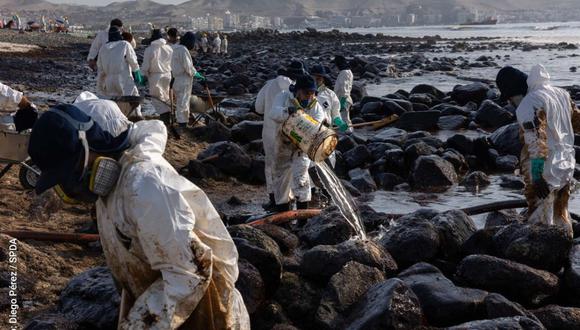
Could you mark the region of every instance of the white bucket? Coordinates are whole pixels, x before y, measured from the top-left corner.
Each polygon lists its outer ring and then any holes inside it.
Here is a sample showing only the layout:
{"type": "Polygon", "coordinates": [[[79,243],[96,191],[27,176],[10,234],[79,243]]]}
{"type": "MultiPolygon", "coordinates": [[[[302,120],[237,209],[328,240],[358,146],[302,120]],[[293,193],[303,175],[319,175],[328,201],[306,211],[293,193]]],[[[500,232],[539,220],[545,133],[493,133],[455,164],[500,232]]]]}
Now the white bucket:
{"type": "Polygon", "coordinates": [[[282,130],[285,135],[299,148],[308,155],[310,159],[316,162],[321,162],[330,156],[337,146],[338,138],[336,132],[324,126],[309,115],[304,113],[295,113],[288,118],[283,125],[282,130]]]}

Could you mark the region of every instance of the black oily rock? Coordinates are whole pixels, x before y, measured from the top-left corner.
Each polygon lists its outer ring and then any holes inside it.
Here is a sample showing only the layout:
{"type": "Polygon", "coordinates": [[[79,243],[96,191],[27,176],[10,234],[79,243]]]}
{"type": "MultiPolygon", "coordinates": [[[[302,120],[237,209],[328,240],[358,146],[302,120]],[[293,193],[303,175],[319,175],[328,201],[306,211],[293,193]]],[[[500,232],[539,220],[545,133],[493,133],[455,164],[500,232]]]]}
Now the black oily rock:
{"type": "Polygon", "coordinates": [[[435,87],[431,85],[425,84],[420,84],[416,86],[410,91],[410,94],[416,94],[420,93],[429,94],[433,96],[433,97],[437,99],[441,99],[445,97],[445,93],[435,87]]]}
{"type": "Polygon", "coordinates": [[[479,171],[475,171],[470,173],[462,180],[461,185],[469,187],[485,187],[490,185],[491,183],[489,176],[483,172],[479,171]]]}
{"type": "Polygon", "coordinates": [[[379,131],[374,135],[370,139],[371,142],[383,142],[390,143],[401,146],[407,138],[407,131],[393,127],[389,127],[379,131]]]}
{"type": "Polygon", "coordinates": [[[489,227],[477,231],[463,244],[462,248],[462,252],[463,256],[475,254],[498,255],[494,242],[494,235],[503,227],[489,227]]]}
{"type": "Polygon", "coordinates": [[[285,272],[282,277],[280,285],[274,296],[275,300],[281,305],[288,318],[296,325],[301,328],[306,328],[313,324],[316,312],[322,293],[322,289],[310,283],[298,275],[290,272],[285,272]]]}
{"type": "Polygon", "coordinates": [[[393,329],[411,329],[419,327],[423,324],[423,313],[418,298],[406,284],[398,278],[394,278],[378,284],[370,288],[358,304],[353,309],[349,316],[350,323],[345,329],[352,330],[370,330],[393,329]]]}
{"type": "Polygon", "coordinates": [[[298,237],[288,230],[280,226],[269,224],[263,224],[255,227],[262,231],[276,242],[284,254],[288,254],[298,247],[299,243],[300,243],[298,237]]]}
{"type": "Polygon", "coordinates": [[[496,167],[499,171],[508,172],[512,172],[517,168],[519,161],[518,157],[517,157],[513,155],[504,155],[506,156],[501,156],[496,159],[496,167]]]}
{"type": "Polygon", "coordinates": [[[441,103],[431,108],[431,110],[436,110],[441,112],[441,116],[461,116],[466,117],[470,116],[471,112],[469,108],[446,103],[441,103]]]}
{"type": "Polygon", "coordinates": [[[580,302],[580,245],[574,245],[570,251],[568,263],[567,263],[563,279],[565,289],[564,293],[573,301],[580,302]]]}
{"type": "Polygon", "coordinates": [[[350,183],[350,181],[345,180],[341,179],[341,182],[343,186],[352,197],[360,197],[362,194],[359,190],[350,183]]]}
{"type": "Polygon", "coordinates": [[[460,85],[456,86],[450,94],[452,99],[460,105],[464,105],[470,102],[474,102],[478,104],[484,101],[487,97],[490,87],[484,83],[476,82],[471,84],[465,85],[460,85]]]}
{"type": "Polygon", "coordinates": [[[119,310],[120,300],[120,296],[116,288],[114,280],[109,269],[105,267],[98,267],[89,270],[78,275],[73,278],[64,289],[60,295],[59,300],[58,311],[64,315],[67,319],[90,328],[101,329],[111,329],[116,328],[119,310]]]}
{"type": "Polygon", "coordinates": [[[346,314],[353,304],[357,303],[370,287],[385,280],[385,276],[379,269],[361,264],[353,261],[348,263],[337,273],[332,276],[324,291],[316,313],[316,324],[323,329],[336,329],[345,327],[344,320],[346,314]]]}
{"type": "Polygon", "coordinates": [[[518,123],[514,123],[499,128],[492,133],[489,137],[490,140],[495,149],[497,149],[500,154],[505,155],[513,155],[519,157],[523,146],[521,142],[520,143],[519,132],[520,128],[518,123]]]}
{"type": "Polygon", "coordinates": [[[515,189],[524,189],[525,187],[525,183],[522,177],[514,175],[503,175],[500,177],[501,183],[500,181],[500,186],[504,188],[515,189]]]}
{"type": "Polygon", "coordinates": [[[206,150],[202,151],[198,156],[198,160],[202,161],[209,159],[207,163],[215,166],[222,171],[227,174],[235,176],[245,175],[251,168],[252,164],[252,160],[243,150],[240,146],[232,142],[224,141],[209,145],[206,150]],[[217,158],[213,159],[209,158],[216,156],[217,158]]]}
{"type": "Polygon", "coordinates": [[[266,287],[266,292],[270,293],[275,291],[279,284],[282,271],[282,256],[252,244],[249,240],[241,238],[234,237],[233,241],[236,246],[240,258],[246,259],[259,270],[266,287]]]}
{"type": "Polygon", "coordinates": [[[410,134],[408,138],[403,147],[403,149],[405,149],[413,144],[420,142],[424,143],[436,149],[438,149],[444,146],[444,142],[439,139],[435,137],[429,135],[424,137],[412,138],[412,134],[410,134]]]}
{"type": "Polygon", "coordinates": [[[445,116],[441,116],[438,121],[437,125],[439,129],[444,130],[457,130],[465,127],[467,123],[467,117],[460,115],[447,115],[445,116]]]}
{"type": "Polygon", "coordinates": [[[494,102],[490,100],[485,100],[481,105],[476,114],[475,121],[483,127],[492,128],[496,128],[501,127],[510,123],[514,121],[514,116],[508,111],[498,105],[494,102]]]}
{"type": "Polygon", "coordinates": [[[27,330],[76,330],[81,329],[81,326],[77,323],[73,321],[66,318],[65,315],[57,313],[42,313],[34,316],[25,324],[24,329],[27,330]]]}
{"type": "Polygon", "coordinates": [[[413,103],[417,103],[425,105],[429,107],[433,105],[434,100],[433,99],[430,95],[422,93],[412,93],[409,97],[409,101],[413,103]]]}
{"type": "Polygon", "coordinates": [[[358,144],[354,139],[354,138],[349,135],[343,135],[339,137],[339,140],[336,149],[341,152],[344,153],[356,147],[358,144]]]}
{"type": "Polygon", "coordinates": [[[397,149],[389,150],[384,154],[386,155],[381,159],[384,159],[384,169],[385,171],[403,175],[407,172],[407,167],[405,161],[405,155],[403,150],[397,149]]]}
{"type": "Polygon", "coordinates": [[[547,329],[570,330],[575,330],[580,329],[580,308],[559,306],[555,305],[550,305],[533,311],[535,315],[547,329]]]}
{"type": "Polygon", "coordinates": [[[352,169],[363,165],[368,162],[372,159],[371,155],[369,151],[365,145],[357,145],[357,146],[343,154],[343,157],[348,167],[348,168],[352,169]]]}
{"type": "Polygon", "coordinates": [[[383,106],[383,102],[381,101],[378,101],[374,102],[370,102],[366,103],[362,106],[361,113],[362,114],[364,115],[369,114],[384,114],[383,106]]]}
{"type": "Polygon", "coordinates": [[[354,230],[348,223],[336,207],[326,209],[319,215],[309,220],[300,231],[299,234],[300,239],[311,246],[324,245],[333,245],[341,243],[347,240],[354,235],[354,230]]]}
{"type": "Polygon", "coordinates": [[[415,161],[415,160],[421,156],[426,156],[435,154],[438,150],[423,142],[418,142],[409,146],[405,150],[405,160],[407,164],[412,165],[415,161]]]}
{"type": "Polygon", "coordinates": [[[481,320],[469,322],[458,325],[452,327],[448,327],[447,330],[493,330],[497,329],[522,330],[545,330],[546,328],[539,322],[534,320],[527,317],[519,316],[513,317],[508,317],[485,320],[481,320]]]}
{"type": "Polygon", "coordinates": [[[223,173],[216,167],[210,164],[205,163],[198,160],[190,160],[187,167],[188,171],[186,176],[191,179],[212,179],[220,181],[227,179],[227,176],[223,173]]]}
{"type": "Polygon", "coordinates": [[[264,302],[266,297],[265,286],[259,271],[258,269],[245,259],[240,258],[238,261],[239,276],[236,282],[236,287],[241,294],[249,314],[254,314],[264,302]]]}
{"type": "Polygon", "coordinates": [[[319,280],[326,281],[336,273],[340,271],[345,264],[351,261],[356,261],[365,265],[378,268],[388,276],[393,275],[398,269],[395,261],[387,251],[372,241],[350,240],[336,245],[323,245],[317,246],[305,252],[303,258],[301,269],[303,274],[308,277],[319,280]]]}
{"type": "Polygon", "coordinates": [[[266,183],[265,170],[265,162],[264,158],[255,158],[257,159],[252,159],[250,172],[246,173],[241,173],[236,176],[239,180],[248,183],[253,184],[262,185],[266,183]]]}
{"type": "Polygon", "coordinates": [[[377,242],[390,253],[400,267],[406,267],[421,261],[429,261],[435,258],[438,253],[440,245],[440,238],[438,230],[430,220],[435,215],[427,215],[420,212],[416,212],[404,216],[400,218],[392,225],[384,230],[381,239],[377,242]]]}
{"type": "Polygon", "coordinates": [[[450,187],[458,182],[458,178],[454,167],[451,163],[436,155],[432,155],[428,156],[420,156],[415,162],[411,175],[412,182],[415,188],[422,189],[444,189],[450,187]]]}
{"type": "Polygon", "coordinates": [[[233,126],[231,130],[231,134],[233,142],[244,143],[242,144],[248,143],[254,140],[262,139],[262,134],[263,122],[255,121],[249,121],[245,120],[233,126]]]}
{"type": "Polygon", "coordinates": [[[209,122],[206,126],[201,126],[195,127],[191,130],[191,134],[197,138],[212,143],[224,141],[229,141],[231,138],[231,132],[229,128],[223,124],[214,120],[209,122]]]}
{"type": "Polygon", "coordinates": [[[400,129],[403,129],[407,131],[411,131],[428,130],[436,128],[440,115],[440,111],[430,111],[412,112],[407,112],[401,115],[399,119],[395,122],[395,126],[400,129]]]}
{"type": "Polygon", "coordinates": [[[485,222],[485,228],[497,227],[502,226],[509,225],[515,223],[521,223],[523,219],[517,212],[516,210],[512,209],[502,210],[490,212],[486,217],[485,222]]]}
{"type": "Polygon", "coordinates": [[[391,173],[380,173],[375,176],[375,181],[379,189],[389,191],[394,189],[394,187],[400,184],[405,182],[405,180],[401,177],[395,174],[391,173]]]}
{"type": "Polygon", "coordinates": [[[559,280],[557,276],[549,272],[537,269],[512,261],[486,255],[472,255],[463,259],[458,267],[456,275],[459,281],[468,286],[490,291],[500,293],[513,300],[526,304],[538,304],[548,298],[557,294],[559,289],[559,280]]]}
{"type": "Polygon", "coordinates": [[[477,230],[475,223],[467,214],[459,210],[451,210],[439,214],[431,219],[439,234],[440,240],[440,257],[445,260],[454,261],[459,260],[461,256],[461,249],[463,245],[477,230]]]}
{"type": "Polygon", "coordinates": [[[351,184],[361,192],[366,193],[373,192],[377,190],[377,186],[369,170],[367,169],[363,169],[357,168],[349,171],[349,175],[351,184]]]}
{"type": "Polygon", "coordinates": [[[419,103],[412,103],[413,109],[413,111],[417,111],[418,112],[422,111],[426,111],[430,110],[429,106],[425,104],[419,103]]]}
{"type": "Polygon", "coordinates": [[[454,325],[460,323],[478,319],[483,319],[486,317],[485,304],[485,299],[489,293],[481,290],[459,287],[441,273],[441,271],[434,266],[426,263],[418,263],[400,273],[398,277],[406,283],[419,299],[421,307],[429,324],[438,327],[445,327],[454,325]]]}
{"type": "Polygon", "coordinates": [[[506,258],[536,268],[554,272],[558,272],[567,263],[569,252],[573,244],[571,233],[567,233],[566,230],[558,226],[531,225],[523,224],[514,224],[501,228],[494,236],[494,244],[498,252],[500,257],[506,258]]]}
{"type": "Polygon", "coordinates": [[[383,157],[384,156],[386,151],[391,150],[398,150],[402,149],[399,146],[389,143],[374,142],[368,144],[367,147],[370,153],[373,160],[376,161],[383,157]]]}
{"type": "Polygon", "coordinates": [[[404,105],[401,100],[384,100],[382,103],[381,111],[377,113],[383,116],[389,116],[395,114],[399,116],[403,115],[402,114],[412,110],[412,104],[410,110],[408,110],[403,107],[404,105]]]}
{"type": "Polygon", "coordinates": [[[485,299],[485,303],[487,314],[487,318],[493,319],[498,318],[505,317],[522,316],[527,317],[538,322],[540,322],[533,313],[525,309],[524,307],[517,303],[509,300],[501,294],[494,293],[490,293],[485,299]]]}
{"type": "Polygon", "coordinates": [[[251,328],[258,330],[271,330],[275,326],[279,324],[287,324],[291,322],[285,314],[282,306],[278,302],[271,300],[266,302],[260,307],[258,311],[252,314],[251,321],[251,328]]]}
{"type": "Polygon", "coordinates": [[[441,157],[445,160],[452,164],[456,171],[456,172],[461,174],[466,173],[469,169],[469,165],[467,161],[463,155],[457,151],[453,149],[447,149],[442,155],[441,157]]]}

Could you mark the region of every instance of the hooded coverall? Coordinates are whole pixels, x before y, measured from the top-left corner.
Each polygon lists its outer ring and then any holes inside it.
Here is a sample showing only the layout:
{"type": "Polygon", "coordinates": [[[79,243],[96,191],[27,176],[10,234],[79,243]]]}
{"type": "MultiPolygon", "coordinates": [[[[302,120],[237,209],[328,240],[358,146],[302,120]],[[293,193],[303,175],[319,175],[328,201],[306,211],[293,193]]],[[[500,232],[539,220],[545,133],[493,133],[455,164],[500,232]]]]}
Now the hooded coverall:
{"type": "Polygon", "coordinates": [[[161,101],[169,103],[170,101],[170,97],[169,93],[171,78],[171,64],[173,51],[172,47],[168,45],[165,39],[159,39],[152,42],[150,46],[145,51],[143,59],[142,68],[143,74],[148,77],[150,94],[155,97],[159,98],[161,101]]]}
{"type": "Polygon", "coordinates": [[[167,142],[167,130],[161,121],[154,120],[135,123],[131,129],[129,137],[131,147],[121,157],[122,172],[115,188],[108,196],[97,201],[98,226],[105,257],[115,279],[123,288],[123,304],[130,309],[120,311],[120,329],[250,329],[249,317],[240,293],[236,290],[235,285],[238,275],[238,256],[236,248],[219,215],[204,192],[194,184],[182,177],[162,156],[167,142]]]}
{"type": "Polygon", "coordinates": [[[524,144],[521,156],[521,164],[526,186],[525,196],[528,202],[528,222],[533,223],[538,223],[561,226],[572,231],[568,210],[568,202],[570,195],[570,183],[573,177],[575,165],[574,136],[571,119],[574,108],[570,95],[565,90],[551,86],[549,74],[543,66],[537,65],[532,70],[527,80],[528,92],[516,110],[517,119],[520,126],[520,131],[524,144]],[[549,185],[550,191],[548,198],[540,199],[534,189],[533,182],[534,170],[532,165],[543,160],[543,172],[539,166],[536,170],[549,185]]]}
{"type": "MultiPolygon", "coordinates": [[[[326,86],[319,87],[317,97],[318,101],[322,106],[324,110],[325,116],[324,120],[328,125],[332,125],[334,118],[341,118],[340,109],[340,102],[336,94],[331,89],[326,86]]],[[[336,163],[336,154],[337,153],[333,152],[328,159],[333,168],[336,163]]]]}
{"type": "MultiPolygon", "coordinates": [[[[104,31],[100,31],[95,37],[92,43],[87,57],[87,61],[96,60],[98,56],[100,49],[104,45],[108,42],[108,30],[104,31]]],[[[97,73],[97,94],[105,95],[104,89],[105,89],[104,75],[97,73]]]]}
{"type": "Polygon", "coordinates": [[[171,64],[172,72],[174,79],[173,89],[176,97],[176,116],[177,122],[181,124],[188,123],[190,110],[190,102],[193,84],[193,78],[197,71],[196,70],[193,65],[193,61],[189,50],[183,45],[177,45],[173,47],[173,52],[171,64]]]}
{"type": "MultiPolygon", "coordinates": [[[[349,112],[352,105],[353,101],[350,94],[351,94],[353,83],[353,79],[354,79],[352,71],[349,69],[344,69],[339,72],[337,79],[335,83],[334,90],[341,103],[341,107],[340,111],[343,121],[347,123],[349,126],[352,125],[349,112]]],[[[352,127],[348,129],[352,132],[352,127]]]]}
{"type": "Polygon", "coordinates": [[[267,192],[270,194],[274,194],[275,188],[272,173],[274,166],[275,140],[277,132],[276,130],[277,124],[270,118],[269,114],[276,98],[282,91],[288,91],[289,87],[293,82],[291,79],[285,76],[280,75],[276,78],[268,81],[258,93],[255,103],[255,108],[256,112],[264,116],[262,135],[262,139],[265,155],[265,171],[267,192]]]}
{"type": "MultiPolygon", "coordinates": [[[[275,192],[274,190],[276,204],[287,204],[294,197],[300,202],[309,202],[312,198],[310,177],[308,171],[311,161],[307,155],[292,144],[289,138],[285,136],[281,129],[284,123],[289,117],[288,107],[293,106],[292,101],[295,97],[292,93],[284,91],[277,96],[271,110],[268,114],[267,117],[275,123],[274,156],[274,164],[273,173],[275,192]]],[[[303,111],[321,124],[325,117],[324,109],[317,101],[314,105],[303,111]]]]}
{"type": "Polygon", "coordinates": [[[102,129],[110,133],[116,137],[128,129],[132,124],[123,113],[115,101],[100,99],[93,93],[86,91],[80,94],[75,100],[73,104],[87,115],[97,122],[102,129]]]}
{"type": "Polygon", "coordinates": [[[222,42],[221,37],[220,39],[219,35],[215,37],[213,41],[213,45],[214,53],[219,54],[220,54],[221,50],[221,46],[222,42]]]}

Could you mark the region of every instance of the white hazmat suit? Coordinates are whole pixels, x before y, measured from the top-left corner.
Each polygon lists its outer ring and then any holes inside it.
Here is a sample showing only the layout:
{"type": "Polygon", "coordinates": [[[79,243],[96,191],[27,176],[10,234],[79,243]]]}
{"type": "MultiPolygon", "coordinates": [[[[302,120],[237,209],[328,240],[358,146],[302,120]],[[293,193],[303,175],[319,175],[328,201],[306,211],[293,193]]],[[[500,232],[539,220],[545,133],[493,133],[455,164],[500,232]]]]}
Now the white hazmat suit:
{"type": "MultiPolygon", "coordinates": [[[[277,205],[289,203],[292,198],[296,198],[298,202],[309,202],[312,198],[310,177],[308,171],[311,161],[309,157],[303,152],[293,145],[289,138],[285,136],[282,131],[282,127],[284,123],[289,117],[288,107],[293,106],[292,102],[294,95],[289,92],[282,92],[276,98],[271,110],[268,114],[268,118],[274,122],[276,135],[274,141],[274,164],[273,173],[275,192],[275,199],[277,205]]],[[[320,123],[325,119],[324,109],[317,101],[309,108],[304,112],[320,123]]]]}
{"type": "Polygon", "coordinates": [[[150,94],[155,97],[159,98],[161,101],[169,103],[170,101],[170,97],[169,93],[171,78],[171,64],[173,52],[173,48],[167,44],[166,39],[157,39],[150,44],[145,51],[143,59],[142,68],[143,74],[148,77],[150,94]]]}
{"type": "MultiPolygon", "coordinates": [[[[317,97],[318,101],[324,110],[325,117],[324,121],[330,126],[332,126],[334,118],[341,118],[340,109],[340,102],[336,94],[331,89],[326,86],[319,87],[317,97]]],[[[328,159],[334,169],[336,162],[336,154],[334,151],[328,158],[328,159]]],[[[311,164],[314,166],[314,163],[311,164]]]]}
{"type": "Polygon", "coordinates": [[[102,129],[110,133],[114,136],[118,136],[129,128],[132,124],[123,113],[115,101],[100,99],[93,93],[86,91],[80,94],[75,100],[73,104],[87,115],[97,122],[102,129]]]}
{"type": "Polygon", "coordinates": [[[189,50],[183,45],[178,45],[173,48],[173,52],[171,66],[174,79],[173,89],[176,97],[176,118],[178,123],[181,124],[188,123],[190,110],[190,102],[193,84],[193,78],[197,71],[196,70],[193,65],[193,61],[189,50]]]}
{"type": "Polygon", "coordinates": [[[222,41],[218,34],[216,36],[213,41],[213,45],[214,53],[219,54],[220,54],[221,50],[222,41]]]}
{"type": "Polygon", "coordinates": [[[522,168],[526,185],[526,196],[529,205],[528,218],[531,223],[556,224],[572,230],[567,207],[570,194],[570,183],[573,177],[575,165],[574,134],[571,121],[572,113],[575,109],[570,96],[565,90],[550,86],[550,75],[543,66],[537,65],[532,70],[527,80],[528,92],[516,110],[517,119],[525,142],[521,157],[522,168]],[[533,171],[531,162],[539,159],[544,160],[544,167],[541,175],[551,188],[548,198],[540,199],[534,190],[532,176],[533,171]]]}
{"type": "Polygon", "coordinates": [[[136,122],[131,129],[129,137],[131,147],[121,157],[122,172],[115,188],[108,197],[97,200],[97,212],[100,237],[107,263],[117,281],[124,288],[123,301],[130,309],[120,317],[120,329],[244,329],[250,329],[249,317],[240,293],[234,288],[238,273],[236,248],[220,217],[205,193],[194,184],[182,177],[162,156],[167,142],[166,128],[160,120],[136,122]]]}
{"type": "Polygon", "coordinates": [[[268,81],[259,92],[256,99],[255,106],[256,112],[263,115],[264,119],[262,135],[262,139],[265,155],[265,171],[267,191],[270,194],[274,194],[275,188],[273,182],[273,178],[272,173],[274,165],[275,141],[277,133],[276,129],[277,125],[271,118],[269,114],[276,98],[281,92],[286,91],[288,92],[289,86],[294,83],[291,79],[285,76],[280,75],[276,78],[268,81]]]}
{"type": "MultiPolygon", "coordinates": [[[[98,56],[100,49],[104,45],[108,42],[108,31],[100,31],[95,37],[92,43],[87,57],[87,61],[96,60],[98,56]]],[[[96,84],[97,89],[97,93],[104,95],[105,82],[104,81],[104,76],[100,74],[97,74],[97,80],[96,84]]]]}
{"type": "Polygon", "coordinates": [[[12,106],[16,106],[21,102],[23,95],[23,93],[13,89],[8,86],[1,83],[0,84],[0,108],[4,108],[12,106]]]}
{"type": "MultiPolygon", "coordinates": [[[[343,100],[344,105],[341,109],[342,120],[350,126],[352,124],[349,112],[352,105],[353,101],[350,94],[351,94],[353,83],[353,79],[354,79],[352,71],[350,69],[340,70],[334,87],[334,91],[339,99],[339,100],[343,100]]],[[[352,127],[348,129],[352,132],[352,127]]]]}

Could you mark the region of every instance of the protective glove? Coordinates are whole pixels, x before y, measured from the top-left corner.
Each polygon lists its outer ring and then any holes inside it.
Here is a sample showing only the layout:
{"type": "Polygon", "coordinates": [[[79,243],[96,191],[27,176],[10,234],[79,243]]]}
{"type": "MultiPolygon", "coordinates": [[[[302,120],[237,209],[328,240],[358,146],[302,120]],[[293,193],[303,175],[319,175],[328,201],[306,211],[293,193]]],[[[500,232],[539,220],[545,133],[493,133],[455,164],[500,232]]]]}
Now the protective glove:
{"type": "Polygon", "coordinates": [[[535,158],[531,160],[531,173],[533,186],[537,196],[541,199],[545,199],[550,194],[550,189],[548,184],[543,177],[544,166],[545,160],[541,158],[535,158]]]}
{"type": "Polygon", "coordinates": [[[348,130],[349,126],[348,124],[343,121],[340,117],[337,117],[333,119],[333,124],[337,126],[341,132],[345,132],[348,130]]]}
{"type": "Polygon", "coordinates": [[[135,70],[137,71],[133,72],[134,82],[137,84],[141,86],[144,86],[144,82],[145,82],[143,77],[140,71],[141,70],[135,70]]]}
{"type": "Polygon", "coordinates": [[[35,105],[29,102],[26,106],[19,109],[14,116],[14,123],[17,131],[20,132],[29,129],[33,127],[38,117],[38,111],[35,105]]]}
{"type": "Polygon", "coordinates": [[[200,80],[201,81],[205,81],[206,79],[199,71],[195,71],[197,72],[195,73],[194,78],[196,78],[200,80]]]}
{"type": "Polygon", "coordinates": [[[345,97],[341,97],[339,101],[340,101],[340,110],[343,111],[347,108],[347,98],[345,97]]]}

